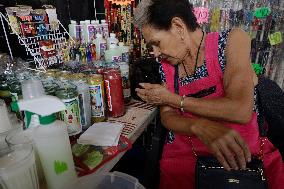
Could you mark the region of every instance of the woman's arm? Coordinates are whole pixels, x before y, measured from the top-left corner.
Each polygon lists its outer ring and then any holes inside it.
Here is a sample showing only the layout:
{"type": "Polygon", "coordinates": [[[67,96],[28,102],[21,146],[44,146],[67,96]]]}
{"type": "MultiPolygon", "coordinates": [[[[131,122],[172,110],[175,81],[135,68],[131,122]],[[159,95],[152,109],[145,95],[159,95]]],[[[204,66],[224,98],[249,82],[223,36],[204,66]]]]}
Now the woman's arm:
{"type": "Polygon", "coordinates": [[[164,126],[169,129],[177,133],[189,136],[195,135],[207,146],[216,157],[220,163],[224,166],[225,169],[230,170],[231,168],[236,169],[241,168],[245,168],[246,164],[246,161],[250,161],[251,155],[249,149],[247,145],[237,132],[230,128],[222,125],[216,122],[201,118],[202,119],[193,119],[185,117],[181,115],[174,109],[168,106],[162,106],[160,111],[161,113],[161,119],[164,126]]]}

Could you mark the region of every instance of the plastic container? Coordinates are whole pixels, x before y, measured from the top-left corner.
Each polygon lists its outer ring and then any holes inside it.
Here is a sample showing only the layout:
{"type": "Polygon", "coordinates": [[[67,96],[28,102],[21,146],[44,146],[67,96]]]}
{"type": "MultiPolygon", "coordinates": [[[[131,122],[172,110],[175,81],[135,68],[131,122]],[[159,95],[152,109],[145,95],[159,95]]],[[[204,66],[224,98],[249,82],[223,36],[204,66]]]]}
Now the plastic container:
{"type": "Polygon", "coordinates": [[[15,145],[25,144],[32,145],[34,149],[35,159],[36,166],[38,178],[39,178],[40,182],[45,182],[44,173],[43,175],[43,170],[38,153],[38,152],[35,145],[32,134],[32,129],[23,130],[22,128],[16,128],[18,129],[14,129],[10,132],[8,134],[5,139],[5,140],[10,147],[14,146],[15,145]]]}
{"type": "Polygon", "coordinates": [[[105,53],[105,58],[106,62],[110,63],[111,62],[112,62],[116,63],[121,62],[121,52],[116,44],[110,44],[110,46],[109,51],[108,49],[105,53]]]}
{"type": "Polygon", "coordinates": [[[43,125],[34,129],[34,139],[38,152],[44,172],[47,183],[49,189],[64,189],[71,188],[77,182],[77,177],[75,171],[73,159],[66,125],[61,121],[56,121],[47,125],[43,125]]]}
{"type": "Polygon", "coordinates": [[[91,189],[145,189],[145,187],[139,183],[138,179],[135,178],[127,174],[119,172],[113,172],[103,175],[93,175],[87,176],[84,178],[82,178],[78,184],[78,188],[91,189]]]}
{"type": "Polygon", "coordinates": [[[100,25],[99,20],[92,20],[91,23],[94,27],[95,33],[95,37],[96,39],[96,34],[102,34],[100,25]]]}
{"type": "Polygon", "coordinates": [[[69,31],[69,33],[72,38],[76,38],[76,23],[77,25],[76,21],[72,20],[71,19],[71,23],[68,25],[69,31]]]}
{"type": "Polygon", "coordinates": [[[130,63],[129,62],[129,46],[124,46],[124,43],[123,42],[119,42],[119,48],[121,52],[122,56],[121,54],[122,58],[122,62],[130,63]]]}
{"type": "Polygon", "coordinates": [[[110,49],[110,46],[111,44],[118,45],[119,40],[117,39],[115,33],[110,33],[110,36],[107,40],[107,48],[110,49]]]}
{"type": "Polygon", "coordinates": [[[108,22],[107,24],[106,20],[101,20],[101,24],[102,32],[103,37],[106,39],[109,37],[109,33],[108,22]]]}
{"type": "Polygon", "coordinates": [[[100,33],[96,34],[95,44],[96,46],[96,50],[97,60],[104,60],[105,55],[106,47],[107,46],[106,41],[103,37],[102,34],[98,34],[100,33]]]}
{"type": "Polygon", "coordinates": [[[0,178],[1,176],[0,183],[2,188],[9,189],[39,189],[39,184],[36,169],[33,145],[28,145],[17,145],[0,150],[0,178]]]}
{"type": "Polygon", "coordinates": [[[8,111],[5,103],[4,100],[0,99],[0,121],[1,119],[0,124],[0,133],[4,133],[12,129],[12,126],[10,122],[9,117],[8,111]]]}

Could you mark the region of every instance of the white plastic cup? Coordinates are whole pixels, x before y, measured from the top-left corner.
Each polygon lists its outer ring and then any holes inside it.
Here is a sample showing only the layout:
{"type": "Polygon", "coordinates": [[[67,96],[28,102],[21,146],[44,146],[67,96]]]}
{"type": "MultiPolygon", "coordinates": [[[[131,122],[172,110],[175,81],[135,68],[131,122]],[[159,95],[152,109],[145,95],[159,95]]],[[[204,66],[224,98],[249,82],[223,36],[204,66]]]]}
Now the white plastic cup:
{"type": "Polygon", "coordinates": [[[26,145],[17,145],[3,149],[1,149],[0,154],[0,185],[5,189],[39,189],[39,184],[36,169],[35,159],[33,146],[25,144],[26,145]]]}
{"type": "Polygon", "coordinates": [[[10,122],[7,108],[5,103],[4,100],[0,99],[0,121],[1,119],[0,124],[0,133],[4,133],[12,129],[12,126],[10,122]]]}
{"type": "Polygon", "coordinates": [[[8,145],[8,146],[13,147],[11,146],[23,144],[32,145],[34,149],[35,159],[35,160],[39,181],[44,183],[45,181],[43,170],[38,153],[33,139],[32,136],[33,129],[22,130],[22,128],[17,128],[19,129],[15,129],[10,132],[9,133],[6,137],[6,139],[5,139],[8,145]]]}
{"type": "Polygon", "coordinates": [[[31,79],[33,80],[28,80],[23,82],[22,85],[22,89],[23,99],[26,100],[33,99],[41,97],[45,94],[43,86],[41,81],[39,80],[31,79]]]}

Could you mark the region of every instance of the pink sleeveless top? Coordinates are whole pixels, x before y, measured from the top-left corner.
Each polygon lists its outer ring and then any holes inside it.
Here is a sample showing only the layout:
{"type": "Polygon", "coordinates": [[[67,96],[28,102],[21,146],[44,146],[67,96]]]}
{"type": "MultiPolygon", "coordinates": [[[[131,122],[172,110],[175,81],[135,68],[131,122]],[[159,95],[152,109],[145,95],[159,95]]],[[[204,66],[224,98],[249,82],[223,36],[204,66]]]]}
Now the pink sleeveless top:
{"type": "MultiPolygon", "coordinates": [[[[193,154],[191,145],[187,136],[176,134],[173,143],[165,143],[162,156],[160,163],[160,189],[176,188],[183,189],[187,189],[194,188],[195,185],[194,180],[195,173],[194,172],[194,167],[196,162],[196,158],[193,154]]],[[[179,82],[179,95],[184,95],[195,94],[210,88],[216,89],[214,93],[209,94],[202,98],[219,98],[224,96],[225,94],[223,83],[223,74],[218,61],[218,41],[219,35],[216,31],[215,33],[209,33],[206,38],[205,43],[205,53],[206,65],[208,72],[208,76],[195,81],[189,84],[182,86],[179,82]]],[[[277,189],[280,179],[284,185],[284,168],[279,151],[267,140],[264,146],[264,160],[265,172],[266,172],[270,189],[277,189]]],[[[257,116],[255,112],[253,112],[251,119],[247,124],[238,124],[227,122],[221,122],[226,126],[230,127],[237,131],[247,143],[251,151],[251,153],[257,155],[260,150],[260,143],[258,126],[257,121],[257,116]]],[[[174,85],[174,81],[175,67],[164,61],[162,61],[162,67],[164,71],[167,86],[170,91],[174,93],[175,92],[174,85]]],[[[192,136],[192,142],[197,153],[197,155],[210,155],[210,153],[206,146],[196,137],[192,136]]],[[[188,112],[182,114],[193,119],[199,117],[188,112]]],[[[179,109],[175,110],[181,113],[179,109]]]]}

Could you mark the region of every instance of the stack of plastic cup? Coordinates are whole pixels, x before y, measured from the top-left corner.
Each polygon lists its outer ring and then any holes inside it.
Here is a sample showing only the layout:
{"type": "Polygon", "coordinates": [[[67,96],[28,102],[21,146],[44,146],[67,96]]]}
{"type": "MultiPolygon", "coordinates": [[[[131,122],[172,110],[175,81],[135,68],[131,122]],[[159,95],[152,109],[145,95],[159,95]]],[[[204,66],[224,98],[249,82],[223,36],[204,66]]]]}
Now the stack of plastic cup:
{"type": "Polygon", "coordinates": [[[43,171],[41,163],[33,138],[32,133],[33,135],[33,129],[22,130],[22,128],[17,128],[19,129],[15,129],[8,133],[5,140],[8,145],[8,146],[12,147],[15,145],[25,144],[32,145],[34,149],[35,159],[36,166],[37,170],[37,174],[40,182],[45,183],[45,180],[43,171]]]}
{"type": "Polygon", "coordinates": [[[31,79],[33,80],[27,80],[22,83],[22,89],[23,99],[26,100],[38,98],[43,96],[44,95],[45,95],[44,89],[41,81],[39,80],[31,79]]]}
{"type": "Polygon", "coordinates": [[[36,169],[35,159],[34,154],[34,150],[32,145],[24,144],[26,145],[16,145],[9,147],[0,150],[0,185],[5,189],[39,189],[39,184],[36,169]]]}

